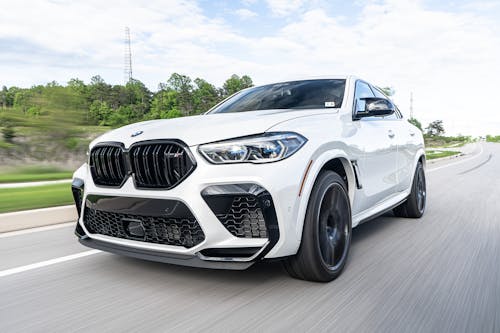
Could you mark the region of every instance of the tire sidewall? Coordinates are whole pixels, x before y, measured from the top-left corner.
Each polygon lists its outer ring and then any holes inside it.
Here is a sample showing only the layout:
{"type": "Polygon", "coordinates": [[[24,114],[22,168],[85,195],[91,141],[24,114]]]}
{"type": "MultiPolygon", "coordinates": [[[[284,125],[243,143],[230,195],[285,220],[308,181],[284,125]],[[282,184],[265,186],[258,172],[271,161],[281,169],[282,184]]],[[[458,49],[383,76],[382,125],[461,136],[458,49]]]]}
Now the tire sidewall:
{"type": "Polygon", "coordinates": [[[320,174],[317,179],[314,186],[309,199],[308,206],[306,214],[304,236],[312,238],[313,252],[313,256],[321,266],[321,275],[324,275],[326,280],[334,278],[340,274],[346,264],[351,241],[352,227],[351,207],[349,198],[345,183],[341,177],[332,171],[325,171],[320,174]],[[342,261],[335,269],[331,269],[324,261],[321,253],[320,246],[319,219],[318,217],[320,212],[322,200],[327,190],[335,184],[340,185],[343,191],[348,207],[348,235],[346,240],[347,244],[347,248],[342,261]]]}

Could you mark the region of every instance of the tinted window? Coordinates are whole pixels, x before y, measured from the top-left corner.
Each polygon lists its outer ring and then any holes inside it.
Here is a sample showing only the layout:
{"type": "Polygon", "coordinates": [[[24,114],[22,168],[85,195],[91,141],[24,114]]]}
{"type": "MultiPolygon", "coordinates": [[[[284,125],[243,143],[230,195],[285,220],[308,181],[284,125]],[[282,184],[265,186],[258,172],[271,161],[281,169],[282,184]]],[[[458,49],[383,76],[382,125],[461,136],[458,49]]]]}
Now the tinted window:
{"type": "Polygon", "coordinates": [[[345,87],[345,80],[335,79],[323,79],[321,80],[309,80],[285,82],[257,87],[251,88],[238,93],[210,111],[209,113],[219,113],[240,112],[256,110],[281,109],[307,109],[330,108],[340,108],[343,100],[345,87]]]}
{"type": "Polygon", "coordinates": [[[374,87],[373,91],[375,95],[375,97],[383,98],[388,99],[389,97],[384,94],[376,88],[374,87]]]}
{"type": "MultiPolygon", "coordinates": [[[[388,99],[390,99],[391,98],[387,96],[381,91],[377,88],[375,87],[371,87],[374,89],[372,89],[376,97],[388,99]]],[[[393,114],[385,117],[383,118],[390,119],[400,119],[401,117],[401,115],[399,110],[396,106],[396,112],[393,114]]]]}
{"type": "Polygon", "coordinates": [[[356,100],[356,110],[360,111],[364,111],[365,106],[365,102],[359,99],[369,97],[375,97],[369,85],[361,81],[357,81],[356,84],[355,96],[356,100]]]}

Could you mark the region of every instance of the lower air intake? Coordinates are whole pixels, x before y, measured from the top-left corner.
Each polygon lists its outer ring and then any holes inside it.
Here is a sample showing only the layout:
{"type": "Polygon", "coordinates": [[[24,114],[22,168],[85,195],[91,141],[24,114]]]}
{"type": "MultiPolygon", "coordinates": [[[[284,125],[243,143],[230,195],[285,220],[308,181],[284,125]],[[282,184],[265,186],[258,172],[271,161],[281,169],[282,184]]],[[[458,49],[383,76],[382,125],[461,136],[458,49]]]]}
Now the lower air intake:
{"type": "Polygon", "coordinates": [[[180,246],[190,248],[204,242],[205,236],[198,222],[186,206],[181,202],[173,200],[147,199],[120,197],[87,196],[83,219],[86,229],[92,234],[98,234],[112,237],[165,245],[180,246]]]}

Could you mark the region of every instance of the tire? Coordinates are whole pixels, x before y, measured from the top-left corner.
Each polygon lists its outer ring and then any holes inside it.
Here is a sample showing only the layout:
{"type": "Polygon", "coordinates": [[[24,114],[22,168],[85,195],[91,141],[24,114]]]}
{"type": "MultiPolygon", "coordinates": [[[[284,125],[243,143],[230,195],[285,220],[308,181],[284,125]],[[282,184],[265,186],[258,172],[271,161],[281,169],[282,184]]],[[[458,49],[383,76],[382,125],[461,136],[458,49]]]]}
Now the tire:
{"type": "Polygon", "coordinates": [[[345,182],[337,173],[330,171],[324,171],[319,174],[313,187],[309,200],[305,217],[301,244],[297,254],[286,259],[284,263],[285,268],[292,277],[309,281],[326,282],[332,281],[340,275],[346,264],[351,241],[351,211],[350,202],[345,182]]]}
{"type": "Polygon", "coordinates": [[[427,196],[425,174],[422,163],[419,162],[416,168],[411,189],[411,192],[406,201],[401,204],[393,209],[394,214],[399,217],[412,218],[420,218],[424,214],[426,206],[426,194],[427,196]]]}

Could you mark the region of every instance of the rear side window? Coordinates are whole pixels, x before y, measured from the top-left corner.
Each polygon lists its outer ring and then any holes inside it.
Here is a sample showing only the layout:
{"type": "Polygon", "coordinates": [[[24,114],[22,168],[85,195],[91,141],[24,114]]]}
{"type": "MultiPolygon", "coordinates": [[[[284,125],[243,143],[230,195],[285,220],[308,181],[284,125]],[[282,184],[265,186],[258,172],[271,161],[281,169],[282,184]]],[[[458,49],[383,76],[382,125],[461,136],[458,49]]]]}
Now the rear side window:
{"type": "Polygon", "coordinates": [[[345,86],[345,80],[341,79],[320,79],[316,80],[311,80],[293,81],[274,84],[251,88],[243,91],[235,95],[213,109],[208,113],[229,113],[259,110],[280,109],[309,109],[340,108],[343,102],[345,86]]]}

